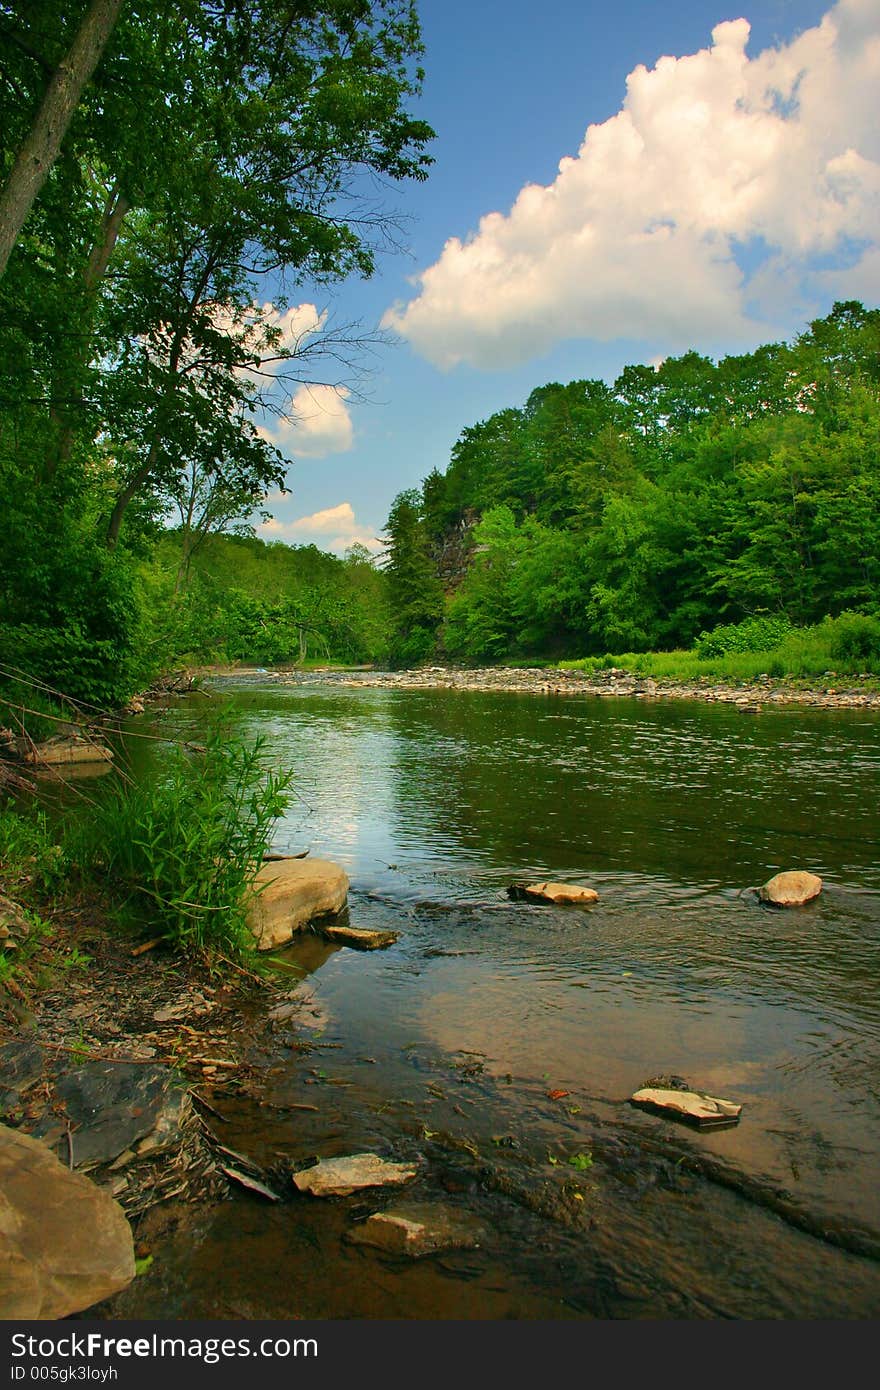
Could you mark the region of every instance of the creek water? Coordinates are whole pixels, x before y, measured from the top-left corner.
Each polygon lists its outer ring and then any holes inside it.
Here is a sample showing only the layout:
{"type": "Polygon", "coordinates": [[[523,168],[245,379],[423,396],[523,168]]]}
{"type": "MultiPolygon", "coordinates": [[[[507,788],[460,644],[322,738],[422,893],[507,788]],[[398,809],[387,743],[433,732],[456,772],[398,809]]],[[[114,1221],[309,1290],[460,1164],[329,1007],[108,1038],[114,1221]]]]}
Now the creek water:
{"type": "Polygon", "coordinates": [[[399,932],[392,948],[365,954],[306,937],[282,958],[302,1007],[279,1036],[262,1093],[225,1101],[224,1142],[268,1165],[367,1150],[419,1163],[413,1195],[479,1219],[480,1246],[412,1261],[349,1240],[365,1215],[405,1195],[372,1192],[330,1201],[298,1196],[274,1206],[246,1194],[184,1218],[148,1278],[137,1279],[118,1307],[125,1317],[616,1318],[866,1318],[880,1313],[880,720],[872,713],[781,708],[753,715],[705,703],[353,688],[332,677],[286,683],[260,677],[223,680],[163,713],[156,729],[195,740],[219,697],[230,701],[239,733],[264,736],[274,765],[296,769],[296,797],[275,832],[275,848],[338,860],[351,876],[350,923],[399,932]],[[629,1106],[630,1093],[660,1072],[744,1105],[736,1128],[699,1133],[629,1106]],[[806,868],[823,876],[823,894],[804,909],[770,910],[749,890],[783,868],[806,868]],[[590,909],[537,906],[508,898],[511,882],[550,879],[589,883],[601,896],[590,909]]]}

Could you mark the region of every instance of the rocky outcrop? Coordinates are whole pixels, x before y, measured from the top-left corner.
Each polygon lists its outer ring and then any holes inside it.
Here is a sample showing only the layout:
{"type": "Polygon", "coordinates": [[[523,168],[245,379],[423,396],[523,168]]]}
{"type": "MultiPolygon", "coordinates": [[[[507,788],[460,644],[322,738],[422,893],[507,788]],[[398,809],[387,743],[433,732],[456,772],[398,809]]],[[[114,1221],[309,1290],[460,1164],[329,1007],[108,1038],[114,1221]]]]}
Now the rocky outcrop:
{"type": "Polygon", "coordinates": [[[543,882],[532,884],[513,885],[508,891],[511,897],[525,899],[531,901],[558,904],[577,904],[584,905],[596,902],[599,896],[595,890],[584,885],[568,884],[552,882],[543,882]]]}
{"type": "Polygon", "coordinates": [[[800,906],[816,898],[822,890],[822,879],[813,873],[802,871],[787,871],[777,874],[759,889],[759,896],[761,900],[777,906],[800,906]]]}
{"type": "Polygon", "coordinates": [[[126,1287],[135,1275],[132,1232],[120,1206],[109,1195],[86,1178],[65,1168],[42,1143],[0,1124],[0,1316],[4,1319],[60,1319],[85,1309],[126,1287]]]}
{"type": "Polygon", "coordinates": [[[374,1187],[401,1184],[415,1177],[417,1170],[415,1166],[390,1162],[373,1153],[363,1153],[323,1160],[312,1167],[293,1174],[293,1182],[299,1191],[308,1192],[315,1196],[346,1196],[357,1190],[374,1187]]]}
{"type": "Polygon", "coordinates": [[[248,912],[248,920],[259,950],[270,950],[289,942],[295,934],[316,919],[337,914],[345,906],[349,884],[348,877],[340,866],[330,861],[310,859],[288,859],[262,864],[254,883],[255,893],[248,912]]]}

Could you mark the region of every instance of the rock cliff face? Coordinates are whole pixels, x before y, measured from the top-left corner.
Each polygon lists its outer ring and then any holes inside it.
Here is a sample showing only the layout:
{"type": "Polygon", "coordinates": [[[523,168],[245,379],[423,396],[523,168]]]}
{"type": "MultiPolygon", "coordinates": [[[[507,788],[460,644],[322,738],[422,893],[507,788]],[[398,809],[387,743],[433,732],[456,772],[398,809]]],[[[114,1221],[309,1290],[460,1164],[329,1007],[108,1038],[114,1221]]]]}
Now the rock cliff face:
{"type": "Polygon", "coordinates": [[[81,1175],[65,1168],[43,1143],[0,1124],[0,1319],[58,1319],[86,1309],[128,1285],[135,1275],[132,1232],[121,1208],[109,1194],[81,1175]]]}
{"type": "Polygon", "coordinates": [[[293,935],[315,919],[336,914],[345,906],[349,884],[348,877],[340,866],[330,861],[318,859],[287,859],[265,863],[258,872],[255,882],[256,893],[249,910],[248,919],[260,951],[273,949],[291,940],[293,935]]]}

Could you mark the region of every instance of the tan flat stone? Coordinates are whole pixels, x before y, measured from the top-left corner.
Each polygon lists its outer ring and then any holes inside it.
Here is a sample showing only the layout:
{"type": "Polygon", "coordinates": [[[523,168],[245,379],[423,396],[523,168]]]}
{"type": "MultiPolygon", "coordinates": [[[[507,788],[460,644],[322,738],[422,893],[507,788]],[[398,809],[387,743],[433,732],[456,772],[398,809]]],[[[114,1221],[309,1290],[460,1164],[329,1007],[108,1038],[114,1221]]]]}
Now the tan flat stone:
{"type": "Polygon", "coordinates": [[[293,1180],[298,1190],[317,1196],[344,1196],[364,1188],[401,1184],[415,1177],[417,1170],[415,1166],[390,1162],[372,1153],[363,1153],[319,1161],[317,1165],[293,1175],[293,1180]]]}
{"type": "Polygon", "coordinates": [[[742,1110],[742,1105],[698,1092],[654,1087],[644,1087],[632,1095],[631,1103],[639,1107],[662,1112],[671,1118],[684,1120],[701,1128],[722,1128],[738,1123],[742,1110]]]}
{"type": "Polygon", "coordinates": [[[581,885],[546,882],[524,886],[524,891],[529,898],[559,904],[570,903],[574,904],[583,903],[590,903],[598,901],[599,896],[597,892],[591,888],[581,885]]]}
{"type": "Polygon", "coordinates": [[[759,895],[762,900],[780,906],[800,906],[816,898],[822,890],[822,879],[813,873],[802,871],[785,871],[776,875],[760,888],[759,895]]]}
{"type": "Polygon", "coordinates": [[[308,858],[273,861],[263,864],[257,873],[254,886],[256,891],[248,911],[248,920],[259,950],[269,950],[283,945],[315,919],[337,913],[345,906],[349,884],[348,878],[341,866],[330,861],[308,858]]]}

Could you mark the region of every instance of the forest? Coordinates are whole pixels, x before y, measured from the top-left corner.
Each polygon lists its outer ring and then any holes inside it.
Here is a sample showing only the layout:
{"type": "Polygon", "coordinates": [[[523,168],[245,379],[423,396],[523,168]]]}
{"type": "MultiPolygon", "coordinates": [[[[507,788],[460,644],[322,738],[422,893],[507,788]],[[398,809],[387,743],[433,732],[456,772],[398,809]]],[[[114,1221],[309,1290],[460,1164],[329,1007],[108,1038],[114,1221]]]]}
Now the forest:
{"type": "Polygon", "coordinates": [[[763,622],[763,645],[774,647],[786,629],[807,627],[844,613],[865,614],[863,629],[880,658],[880,628],[870,620],[878,615],[880,543],[880,310],[840,301],[791,342],[777,342],[716,362],[693,351],[652,365],[628,365],[612,385],[597,379],[547,384],[534,390],[522,407],[505,409],[461,431],[445,473],[431,472],[420,487],[398,495],[390,512],[387,574],[393,617],[392,649],[399,663],[408,664],[439,650],[459,661],[495,661],[521,655],[555,657],[686,648],[717,627],[763,622]]]}

